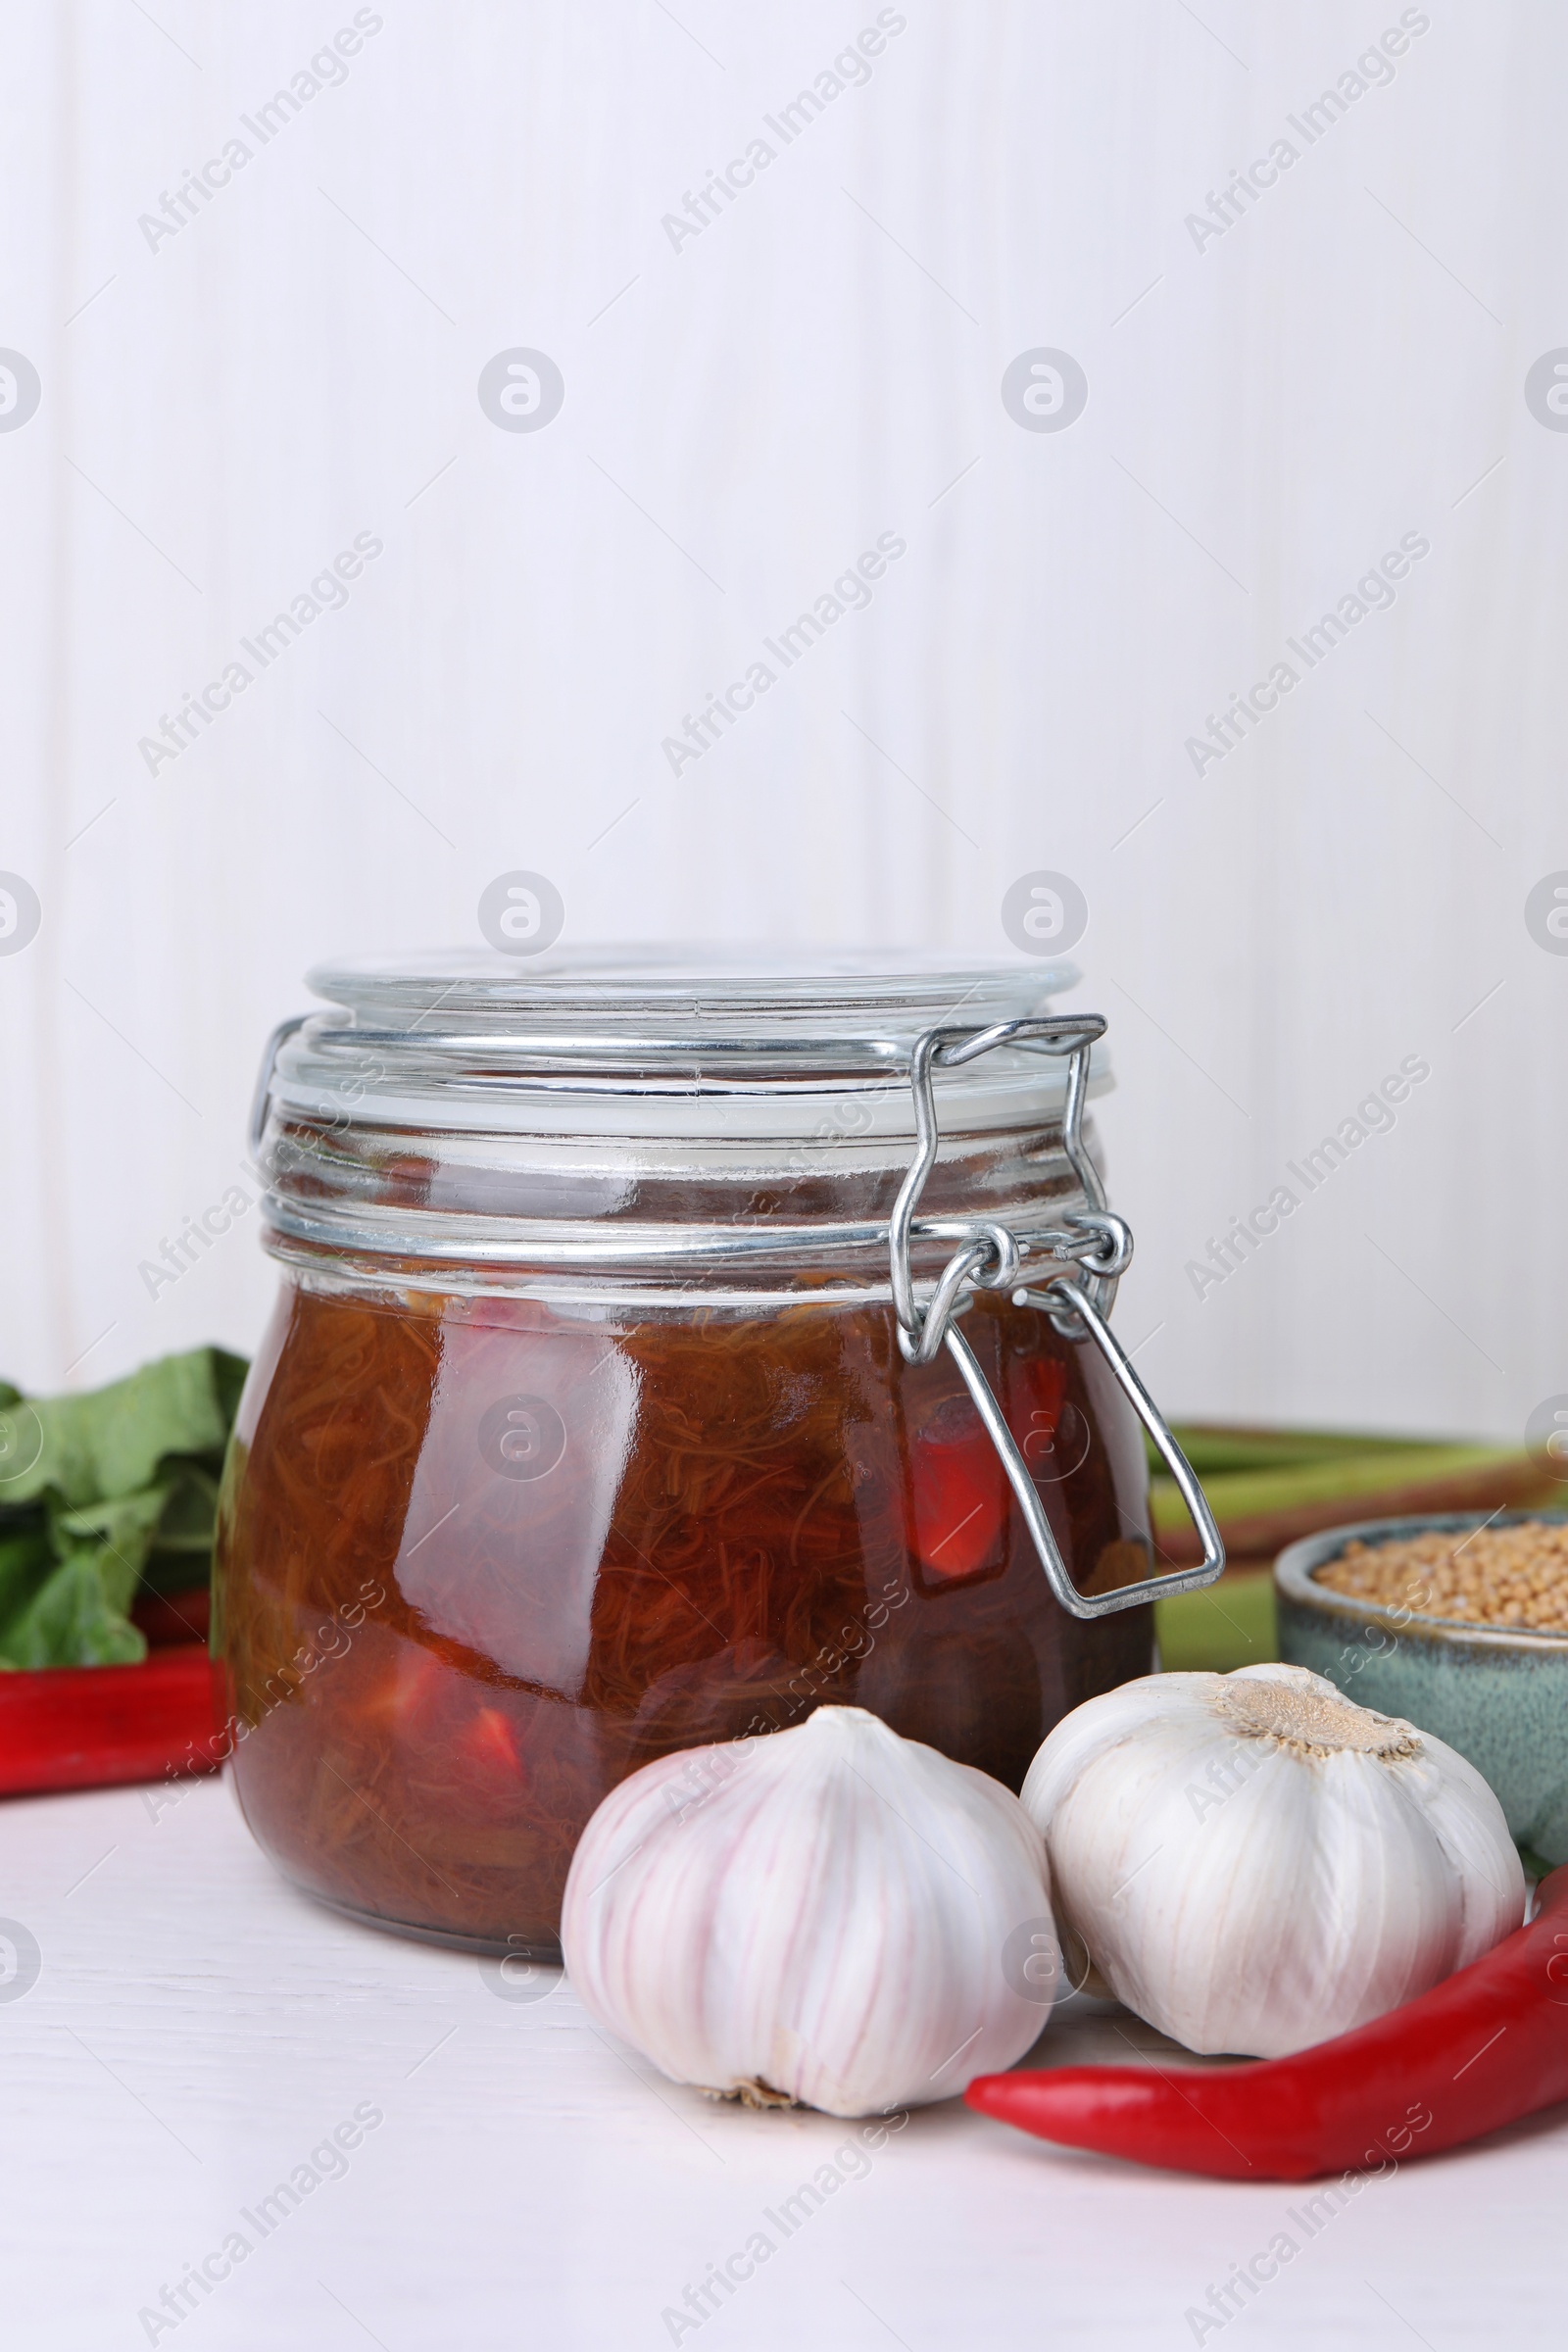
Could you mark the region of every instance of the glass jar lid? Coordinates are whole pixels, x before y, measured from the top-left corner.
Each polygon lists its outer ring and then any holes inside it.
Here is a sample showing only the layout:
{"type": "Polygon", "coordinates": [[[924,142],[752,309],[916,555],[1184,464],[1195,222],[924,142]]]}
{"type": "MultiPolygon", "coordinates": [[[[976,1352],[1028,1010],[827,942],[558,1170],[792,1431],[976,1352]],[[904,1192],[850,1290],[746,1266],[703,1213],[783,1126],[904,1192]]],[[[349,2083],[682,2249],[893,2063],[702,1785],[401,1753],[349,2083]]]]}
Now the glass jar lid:
{"type": "MultiPolygon", "coordinates": [[[[477,948],[318,964],[308,984],[334,1007],[292,1024],[270,1076],[276,1111],[331,1120],[350,1105],[356,1124],[521,1133],[809,1140],[847,1093],[858,1097],[856,1131],[905,1136],[913,1132],[907,1086],[894,1084],[920,1034],[937,1025],[980,1026],[1039,1012],[1079,978],[1071,964],[942,960],[904,951],[835,954],[783,948],[749,952],[679,946],[656,949],[586,948],[523,960],[477,948]]],[[[938,1078],[949,1120],[989,1130],[1051,1114],[1064,1088],[1062,1062],[1019,1047],[938,1078]]],[[[1103,1054],[1096,1052],[1092,1092],[1110,1083],[1103,1054]]]]}

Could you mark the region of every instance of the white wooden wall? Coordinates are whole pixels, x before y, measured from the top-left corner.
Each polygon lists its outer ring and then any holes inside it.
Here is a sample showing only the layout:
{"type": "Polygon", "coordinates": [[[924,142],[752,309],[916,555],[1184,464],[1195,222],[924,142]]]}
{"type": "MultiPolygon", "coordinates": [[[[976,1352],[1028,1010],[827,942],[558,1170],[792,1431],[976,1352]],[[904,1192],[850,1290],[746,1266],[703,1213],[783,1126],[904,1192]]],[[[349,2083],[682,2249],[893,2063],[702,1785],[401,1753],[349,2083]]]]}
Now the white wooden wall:
{"type": "Polygon", "coordinates": [[[539,868],[562,889],[569,936],[866,941],[1004,950],[1000,902],[1020,873],[1065,870],[1088,896],[1084,1000],[1107,1011],[1120,1089],[1102,1114],[1115,1195],[1141,1239],[1118,1319],[1173,1409],[1509,1435],[1567,1379],[1561,1057],[1568,963],[1527,934],[1526,894],[1568,860],[1561,720],[1567,437],[1526,407],[1526,370],[1568,338],[1560,187],[1568,21],[1525,0],[1406,9],[1391,71],[1355,65],[1402,18],[1397,6],[900,0],[872,65],[787,144],[764,125],[879,20],[870,0],[380,3],[344,71],[263,143],[241,125],[357,20],[346,0],[242,8],[202,0],[11,0],[0,160],[10,249],[0,337],[39,370],[38,413],[0,439],[1,863],[37,891],[42,928],[0,965],[0,1370],[32,1385],[87,1384],[199,1338],[253,1346],[272,1282],[250,1217],[154,1299],[137,1266],[234,1182],[258,1046],[322,954],[474,937],[478,894],[503,869],[539,868]],[[661,743],[884,532],[907,543],[874,592],[677,778],[661,743]],[[1188,1266],[1409,1055],[1431,1074],[1238,1271],[1198,1297],[1188,1266]],[[137,747],[362,533],[381,543],[348,590],[173,760],[137,747]],[[1088,375],[1088,409],[1062,432],[1022,430],[999,392],[1007,363],[1037,346],[1066,350],[1088,375]],[[485,362],[519,345],[557,362],[565,405],[542,431],[499,430],[475,395],[485,362]],[[1407,533],[1430,550],[1313,670],[1287,649],[1407,533]],[[1245,743],[1197,771],[1186,741],[1283,658],[1301,676],[1245,743]],[[775,155],[701,233],[673,241],[662,219],[760,136],[775,155]],[[1282,137],[1299,153],[1221,235],[1186,220],[1282,137]],[[236,136],[253,152],[174,234],[137,223],[236,136]],[[1289,122],[1345,75],[1370,84],[1308,142],[1289,122]]]}

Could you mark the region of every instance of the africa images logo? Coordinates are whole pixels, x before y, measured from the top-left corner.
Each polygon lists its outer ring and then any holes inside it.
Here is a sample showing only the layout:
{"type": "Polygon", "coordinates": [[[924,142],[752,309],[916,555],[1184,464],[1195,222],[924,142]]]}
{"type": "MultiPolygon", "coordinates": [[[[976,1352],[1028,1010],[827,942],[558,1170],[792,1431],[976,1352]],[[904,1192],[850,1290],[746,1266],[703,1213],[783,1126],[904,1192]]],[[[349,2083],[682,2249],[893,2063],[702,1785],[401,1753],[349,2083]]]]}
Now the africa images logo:
{"type": "Polygon", "coordinates": [[[13,349],[0,348],[0,432],[14,431],[24,426],[37,410],[41,397],[41,381],[37,369],[26,356],[13,349]]]}
{"type": "Polygon", "coordinates": [[[1032,432],[1054,432],[1070,426],[1087,407],[1089,386],[1083,368],[1070,354],[1053,347],[1035,347],[1018,354],[1004,371],[1000,385],[1004,408],[1016,424],[1032,432]]]}
{"type": "Polygon", "coordinates": [[[529,347],[512,347],[498,352],[486,365],[478,377],[477,393],[480,407],[493,423],[509,432],[530,432],[548,425],[560,411],[564,401],[564,373],[549,355],[529,347]]]}
{"type": "Polygon", "coordinates": [[[1524,385],[1526,405],[1537,421],[1551,431],[1568,431],[1568,348],[1556,347],[1542,354],[1527,372],[1524,385]]]}

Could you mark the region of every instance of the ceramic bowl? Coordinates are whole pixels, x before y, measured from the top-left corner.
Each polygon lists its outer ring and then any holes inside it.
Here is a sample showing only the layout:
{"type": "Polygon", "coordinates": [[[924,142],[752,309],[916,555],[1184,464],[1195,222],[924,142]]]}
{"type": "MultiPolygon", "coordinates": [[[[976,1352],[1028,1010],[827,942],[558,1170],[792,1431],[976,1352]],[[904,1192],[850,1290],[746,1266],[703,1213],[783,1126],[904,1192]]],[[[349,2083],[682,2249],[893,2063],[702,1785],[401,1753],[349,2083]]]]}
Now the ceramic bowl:
{"type": "Polygon", "coordinates": [[[1274,1569],[1281,1658],[1319,1673],[1359,1704],[1405,1719],[1457,1750],[1478,1768],[1499,1798],[1514,1839],[1552,1865],[1568,1861],[1568,1635],[1456,1623],[1343,1594],[1317,1582],[1315,1574],[1356,1540],[1370,1545],[1435,1532],[1463,1535],[1485,1524],[1499,1528],[1529,1520],[1563,1523],[1568,1509],[1542,1509],[1485,1518],[1481,1513],[1387,1518],[1339,1527],[1295,1543],[1280,1555],[1274,1569]]]}

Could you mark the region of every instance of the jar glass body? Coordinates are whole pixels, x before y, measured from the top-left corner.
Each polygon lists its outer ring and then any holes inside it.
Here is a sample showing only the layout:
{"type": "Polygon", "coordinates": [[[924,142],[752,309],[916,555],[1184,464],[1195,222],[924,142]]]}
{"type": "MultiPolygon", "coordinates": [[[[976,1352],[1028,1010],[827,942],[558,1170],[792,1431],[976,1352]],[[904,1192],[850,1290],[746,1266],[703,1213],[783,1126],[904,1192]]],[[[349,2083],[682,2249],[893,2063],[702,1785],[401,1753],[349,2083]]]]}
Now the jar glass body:
{"type": "MultiPolygon", "coordinates": [[[[548,1952],[574,1841],[600,1799],[625,1775],[666,1751],[790,1727],[822,1703],[853,1703],[1017,1789],[1042,1739],[1069,1708],[1151,1666],[1148,1608],[1083,1623],[1054,1602],[1001,1464],[947,1355],[922,1368],[902,1360],[889,1308],[806,1303],[759,1318],[683,1313],[572,1321],[524,1301],[446,1296],[400,1298],[286,1282],[235,1433],[220,1545],[220,1624],[236,1720],[235,1784],[252,1832],[288,1874],[324,1898],[392,1925],[548,1952]]],[[[1030,1463],[1075,1583],[1096,1592],[1149,1573],[1142,1436],[1100,1358],[1059,1338],[1044,1315],[985,1298],[962,1323],[1030,1463]]]]}
{"type": "MultiPolygon", "coordinates": [[[[270,1245],[286,1264],[278,1305],[246,1388],[223,1484],[216,1560],[216,1638],[228,1671],[236,1791],[254,1835],[286,1874],[315,1895],[368,1920],[478,1948],[553,1954],[570,1853],[596,1804],[624,1776],[668,1751],[789,1728],[823,1703],[853,1703],[1016,1789],[1047,1732],[1080,1700],[1151,1669],[1152,1612],[1142,1605],[1086,1623],[1056,1605],[999,1456],[947,1351],[922,1367],[902,1354],[880,1243],[911,1142],[899,1087],[884,1085],[886,1135],[839,1125],[825,1138],[722,1140],[710,1150],[618,1133],[612,1100],[591,1142],[413,1120],[406,1106],[322,1102],[302,1076],[268,1127],[270,1245]],[[742,1270],[721,1253],[740,1235],[742,1270]]],[[[1004,1294],[978,1292],[960,1322],[1024,1455],[1073,1581],[1088,1593],[1135,1583],[1152,1569],[1143,1434],[1103,1358],[1004,1294]]],[[[945,1141],[925,1205],[1035,1221],[1082,1200],[1054,1105],[1034,1102],[945,1141]]],[[[915,1250],[915,1272],[930,1282],[952,1245],[929,1239],[915,1250]]]]}

